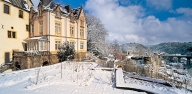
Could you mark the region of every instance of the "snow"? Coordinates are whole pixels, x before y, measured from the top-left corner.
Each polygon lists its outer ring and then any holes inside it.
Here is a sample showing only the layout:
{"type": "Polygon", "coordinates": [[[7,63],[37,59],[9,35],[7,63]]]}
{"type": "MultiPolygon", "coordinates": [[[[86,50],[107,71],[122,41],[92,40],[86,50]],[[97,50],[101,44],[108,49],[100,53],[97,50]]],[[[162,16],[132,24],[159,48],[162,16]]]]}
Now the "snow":
{"type": "Polygon", "coordinates": [[[30,9],[28,5],[26,4],[24,4],[25,7],[27,11],[30,11],[30,9]]]}
{"type": "Polygon", "coordinates": [[[161,83],[165,83],[164,81],[160,80],[153,79],[151,78],[152,79],[148,78],[142,78],[142,77],[140,78],[138,76],[129,75],[128,77],[128,74],[125,78],[125,81],[124,78],[123,73],[121,68],[118,68],[116,71],[116,85],[117,87],[126,88],[130,88],[138,90],[145,91],[152,93],[157,93],[162,94],[160,93],[167,94],[180,94],[184,92],[184,91],[174,88],[166,86],[162,84],[158,84],[161,83]],[[137,78],[138,78],[140,79],[134,79],[137,78]],[[135,78],[133,78],[132,78],[133,76],[135,78]],[[130,77],[131,76],[132,76],[132,77],[130,77]]]}
{"type": "Polygon", "coordinates": [[[31,40],[46,40],[48,39],[44,36],[42,37],[34,37],[26,39],[26,41],[31,40]]]}
{"type": "Polygon", "coordinates": [[[53,2],[52,0],[47,6],[43,6],[45,7],[45,9],[53,11],[54,8],[55,10],[55,7],[51,9],[50,7],[53,2]]]}
{"type": "MultiPolygon", "coordinates": [[[[131,90],[125,89],[118,89],[116,88],[114,83],[112,83],[112,79],[113,71],[93,70],[91,69],[96,68],[97,64],[93,62],[62,62],[64,63],[60,63],[53,65],[42,67],[11,72],[9,73],[4,73],[0,74],[0,94],[12,94],[13,92],[16,94],[64,94],[62,93],[69,94],[146,94],[146,92],[139,92],[131,90]],[[39,70],[39,76],[37,82],[37,76],[39,70]]],[[[131,78],[126,78],[124,83],[124,81],[122,69],[118,69],[118,71],[116,71],[116,77],[120,77],[121,80],[116,80],[123,84],[118,84],[121,85],[128,86],[130,87],[139,88],[155,92],[156,93],[171,94],[175,93],[176,94],[180,94],[185,93],[180,90],[170,87],[165,86],[161,84],[154,83],[131,78]]]]}
{"type": "Polygon", "coordinates": [[[134,88],[142,89],[148,91],[160,94],[180,94],[184,93],[184,92],[178,89],[177,89],[170,87],[165,86],[161,84],[151,82],[140,80],[135,79],[131,78],[127,78],[125,79],[126,85],[127,86],[134,88]]]}
{"type": "Polygon", "coordinates": [[[125,82],[124,84],[124,82],[122,69],[120,68],[119,67],[116,71],[116,86],[119,87],[124,87],[125,82]]]}
{"type": "Polygon", "coordinates": [[[128,59],[132,59],[130,58],[134,56],[132,55],[126,56],[127,58],[128,59]]]}
{"type": "Polygon", "coordinates": [[[12,3],[8,0],[3,0],[10,3],[12,3]]]}

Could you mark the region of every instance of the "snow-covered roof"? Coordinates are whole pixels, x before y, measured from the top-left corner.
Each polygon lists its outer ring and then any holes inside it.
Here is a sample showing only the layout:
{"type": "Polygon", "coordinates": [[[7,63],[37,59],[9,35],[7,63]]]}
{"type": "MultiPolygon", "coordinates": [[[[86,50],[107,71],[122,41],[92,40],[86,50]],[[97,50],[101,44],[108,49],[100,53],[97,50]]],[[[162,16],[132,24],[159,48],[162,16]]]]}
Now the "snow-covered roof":
{"type": "Polygon", "coordinates": [[[25,39],[25,41],[47,41],[48,40],[47,37],[43,36],[41,37],[34,37],[25,39]]]}
{"type": "MultiPolygon", "coordinates": [[[[58,3],[53,2],[55,1],[50,0],[46,1],[47,0],[41,0],[38,6],[42,5],[44,11],[45,10],[56,11],[54,10],[58,7],[60,7],[61,14],[65,16],[71,16],[69,14],[73,13],[74,14],[74,18],[77,19],[78,19],[81,12],[82,7],[72,9],[71,10],[70,5],[63,6],[58,3]]],[[[34,11],[37,12],[39,11],[34,11]]]]}
{"type": "Polygon", "coordinates": [[[76,8],[71,11],[74,13],[74,16],[77,20],[79,16],[81,11],[81,8],[76,8]]]}
{"type": "Polygon", "coordinates": [[[4,0],[4,1],[13,5],[17,7],[21,8],[25,10],[30,11],[30,10],[29,6],[28,6],[26,1],[24,0],[4,0]]]}

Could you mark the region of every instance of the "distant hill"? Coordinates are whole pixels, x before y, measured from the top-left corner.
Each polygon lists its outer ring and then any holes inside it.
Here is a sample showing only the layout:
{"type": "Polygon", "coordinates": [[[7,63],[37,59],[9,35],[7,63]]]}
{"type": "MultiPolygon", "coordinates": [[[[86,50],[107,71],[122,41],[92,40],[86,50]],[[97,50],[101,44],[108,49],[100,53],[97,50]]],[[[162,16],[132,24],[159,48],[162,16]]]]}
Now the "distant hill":
{"type": "Polygon", "coordinates": [[[126,44],[122,44],[121,47],[122,51],[125,53],[128,51],[138,51],[139,49],[143,51],[148,49],[147,48],[147,47],[141,44],[137,43],[124,43],[126,44]]]}
{"type": "Polygon", "coordinates": [[[168,42],[166,43],[161,43],[157,45],[147,46],[141,45],[143,44],[135,43],[126,43],[121,45],[121,48],[124,53],[126,53],[128,51],[138,51],[140,48],[142,51],[143,52],[149,49],[149,48],[154,51],[159,51],[164,52],[170,54],[177,54],[188,55],[192,55],[192,42],[168,42]]]}
{"type": "Polygon", "coordinates": [[[192,55],[192,42],[170,42],[166,43],[161,43],[157,45],[150,46],[151,49],[153,50],[157,50],[171,54],[177,54],[188,55],[192,55]]]}

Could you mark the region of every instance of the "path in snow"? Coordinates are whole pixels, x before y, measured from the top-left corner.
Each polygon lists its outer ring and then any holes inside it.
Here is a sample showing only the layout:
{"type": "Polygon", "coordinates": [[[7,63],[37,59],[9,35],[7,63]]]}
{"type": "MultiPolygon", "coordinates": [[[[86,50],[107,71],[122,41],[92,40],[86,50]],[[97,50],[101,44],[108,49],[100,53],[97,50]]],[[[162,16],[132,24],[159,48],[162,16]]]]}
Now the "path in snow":
{"type": "MultiPolygon", "coordinates": [[[[50,65],[51,66],[42,67],[40,73],[38,83],[37,85],[33,84],[36,82],[36,77],[38,68],[24,70],[7,73],[0,74],[0,94],[52,94],[134,94],[147,94],[144,92],[139,92],[131,90],[123,89],[124,90],[120,89],[114,87],[114,84],[111,83],[112,74],[111,76],[112,71],[95,70],[91,70],[97,65],[94,63],[77,63],[79,64],[71,63],[62,63],[63,69],[62,73],[63,77],[61,80],[61,62],[60,64],[50,65]],[[75,69],[78,68],[78,70],[75,69]]],[[[142,85],[135,83],[131,84],[125,83],[126,86],[133,87],[131,86],[138,87],[142,85]]],[[[159,87],[156,87],[155,90],[159,90],[160,91],[159,87]]],[[[153,83],[148,83],[148,85],[153,85],[153,83]]],[[[163,89],[160,93],[164,93],[163,89]]],[[[141,87],[148,88],[147,86],[145,87],[143,86],[141,87]]],[[[123,77],[123,74],[120,75],[123,77]]],[[[129,81],[133,81],[135,80],[131,80],[129,81]]]]}

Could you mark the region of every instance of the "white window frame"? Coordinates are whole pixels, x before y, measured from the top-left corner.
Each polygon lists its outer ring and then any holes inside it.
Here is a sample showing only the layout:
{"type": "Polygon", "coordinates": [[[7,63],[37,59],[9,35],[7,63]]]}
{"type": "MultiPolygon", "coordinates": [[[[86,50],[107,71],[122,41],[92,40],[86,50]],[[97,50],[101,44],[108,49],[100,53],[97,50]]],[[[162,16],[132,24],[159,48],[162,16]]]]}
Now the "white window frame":
{"type": "Polygon", "coordinates": [[[40,51],[43,51],[44,49],[44,41],[40,41],[39,43],[40,51]]]}
{"type": "Polygon", "coordinates": [[[82,41],[80,44],[80,49],[84,49],[84,43],[82,41]]]}
{"type": "Polygon", "coordinates": [[[61,32],[61,24],[59,23],[55,23],[55,30],[56,34],[60,34],[61,32]]]}
{"type": "Polygon", "coordinates": [[[40,22],[40,32],[43,32],[43,22],[40,22]]]}

